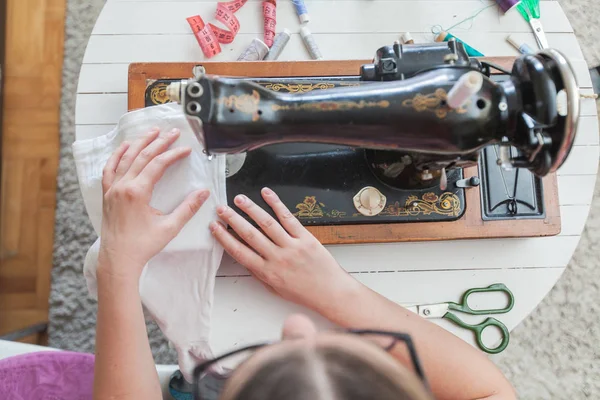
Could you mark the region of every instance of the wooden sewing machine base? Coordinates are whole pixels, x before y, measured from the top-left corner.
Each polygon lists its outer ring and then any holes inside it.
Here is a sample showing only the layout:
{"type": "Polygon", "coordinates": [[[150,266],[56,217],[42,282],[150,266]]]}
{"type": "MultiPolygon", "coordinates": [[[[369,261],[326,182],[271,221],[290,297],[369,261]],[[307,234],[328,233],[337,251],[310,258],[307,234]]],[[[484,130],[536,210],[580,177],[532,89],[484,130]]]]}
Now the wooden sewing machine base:
{"type": "MultiPolygon", "coordinates": [[[[561,227],[557,182],[555,173],[543,178],[544,217],[535,219],[483,220],[480,187],[473,187],[465,190],[466,209],[461,217],[453,221],[431,222],[382,223],[306,226],[323,244],[345,244],[387,242],[422,241],[458,239],[553,236],[560,233],[561,227]]],[[[356,76],[359,72],[360,66],[371,62],[371,60],[351,60],[345,61],[255,62],[213,62],[191,63],[143,63],[131,64],[129,70],[129,85],[128,106],[130,111],[147,106],[146,97],[147,88],[158,80],[187,79],[193,76],[193,68],[201,64],[205,69],[207,74],[223,76],[246,77],[291,77],[356,76]]],[[[500,57],[484,59],[510,70],[514,61],[513,57],[500,57]]],[[[464,169],[465,178],[478,175],[478,167],[464,169]]],[[[168,102],[165,97],[158,102],[168,102]]]]}

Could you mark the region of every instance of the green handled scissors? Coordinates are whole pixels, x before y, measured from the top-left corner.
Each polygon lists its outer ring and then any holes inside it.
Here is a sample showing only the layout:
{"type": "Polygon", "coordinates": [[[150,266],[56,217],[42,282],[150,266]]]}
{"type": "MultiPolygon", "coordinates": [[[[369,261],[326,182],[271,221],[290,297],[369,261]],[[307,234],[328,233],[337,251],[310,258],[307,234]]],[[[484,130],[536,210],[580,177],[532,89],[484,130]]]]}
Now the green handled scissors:
{"type": "Polygon", "coordinates": [[[514,307],[514,297],[511,291],[503,284],[494,284],[484,288],[474,288],[466,291],[462,297],[460,303],[449,302],[423,305],[409,306],[405,308],[413,312],[424,318],[429,319],[446,318],[461,327],[470,330],[474,333],[477,343],[480,349],[490,354],[496,354],[501,352],[509,345],[509,332],[505,325],[495,318],[489,317],[481,323],[475,325],[467,324],[449,311],[458,311],[466,314],[475,315],[500,314],[508,313],[514,307]],[[485,310],[473,309],[468,305],[468,297],[474,293],[485,293],[487,292],[501,292],[506,294],[509,301],[505,308],[489,309],[485,310]],[[490,348],[485,345],[482,340],[482,333],[488,326],[494,326],[500,329],[502,333],[502,339],[500,344],[494,348],[490,348]]]}

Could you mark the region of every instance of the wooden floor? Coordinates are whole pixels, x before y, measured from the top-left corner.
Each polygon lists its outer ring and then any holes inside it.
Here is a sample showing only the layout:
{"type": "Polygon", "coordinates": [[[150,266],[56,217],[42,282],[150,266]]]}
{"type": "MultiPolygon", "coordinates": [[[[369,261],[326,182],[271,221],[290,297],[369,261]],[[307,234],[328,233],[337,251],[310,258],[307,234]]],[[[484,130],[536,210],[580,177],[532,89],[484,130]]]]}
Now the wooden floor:
{"type": "MultiPolygon", "coordinates": [[[[7,0],[6,55],[4,90],[2,138],[2,163],[0,231],[0,335],[47,320],[53,245],[56,181],[59,152],[59,117],[63,55],[65,0],[7,0]]],[[[44,334],[26,339],[32,342],[44,342],[44,334]]]]}

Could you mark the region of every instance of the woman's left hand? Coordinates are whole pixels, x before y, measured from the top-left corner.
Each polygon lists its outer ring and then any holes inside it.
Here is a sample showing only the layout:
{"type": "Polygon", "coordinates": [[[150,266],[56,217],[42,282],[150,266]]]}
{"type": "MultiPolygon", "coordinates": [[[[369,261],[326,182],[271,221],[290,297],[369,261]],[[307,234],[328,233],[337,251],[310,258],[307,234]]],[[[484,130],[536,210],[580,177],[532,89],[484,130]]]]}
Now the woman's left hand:
{"type": "Polygon", "coordinates": [[[365,288],[343,269],[329,252],[299,221],[272,190],[264,188],[261,193],[266,203],[272,208],[278,219],[276,220],[246,196],[238,194],[234,201],[236,205],[258,224],[262,232],[257,229],[231,208],[223,205],[217,208],[217,213],[242,239],[244,243],[233,236],[222,224],[215,222],[210,225],[212,233],[230,255],[266,285],[268,289],[286,299],[307,307],[325,315],[332,304],[343,302],[347,296],[355,296],[365,288]]]}
{"type": "Polygon", "coordinates": [[[149,205],[155,184],[159,181],[168,167],[189,155],[192,150],[188,147],[181,147],[167,150],[181,134],[177,129],[161,135],[156,129],[130,145],[125,142],[114,152],[104,168],[102,184],[103,190],[103,213],[98,272],[133,280],[137,282],[146,263],[170,242],[201,207],[210,194],[208,190],[193,191],[171,214],[164,214],[149,205]]]}

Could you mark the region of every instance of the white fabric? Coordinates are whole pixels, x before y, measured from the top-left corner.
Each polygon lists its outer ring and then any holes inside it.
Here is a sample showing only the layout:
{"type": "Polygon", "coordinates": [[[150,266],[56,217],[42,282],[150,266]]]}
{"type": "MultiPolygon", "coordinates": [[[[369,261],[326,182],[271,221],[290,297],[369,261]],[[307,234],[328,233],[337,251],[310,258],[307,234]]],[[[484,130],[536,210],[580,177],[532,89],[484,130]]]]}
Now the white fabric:
{"type": "MultiPolygon", "coordinates": [[[[201,361],[212,356],[208,342],[215,276],[223,254],[223,248],[213,239],[208,227],[209,223],[216,218],[216,206],[226,203],[225,168],[225,156],[216,156],[211,160],[202,152],[203,148],[192,132],[179,106],[171,104],[147,108],[127,114],[122,117],[117,127],[107,135],[88,140],[76,141],[73,145],[73,152],[77,168],[79,181],[86,207],[94,229],[100,236],[102,212],[102,190],[101,186],[102,170],[113,151],[125,140],[130,142],[157,126],[163,133],[178,127],[182,134],[172,147],[189,146],[193,150],[190,156],[170,167],[155,187],[150,204],[162,212],[169,213],[192,191],[203,188],[210,189],[211,195],[201,209],[183,229],[165,248],[147,264],[140,279],[140,293],[144,307],[176,349],[181,370],[187,380],[191,382],[193,367],[201,361]]],[[[84,272],[90,294],[97,298],[96,271],[100,238],[90,249],[85,259],[84,272]]]]}

